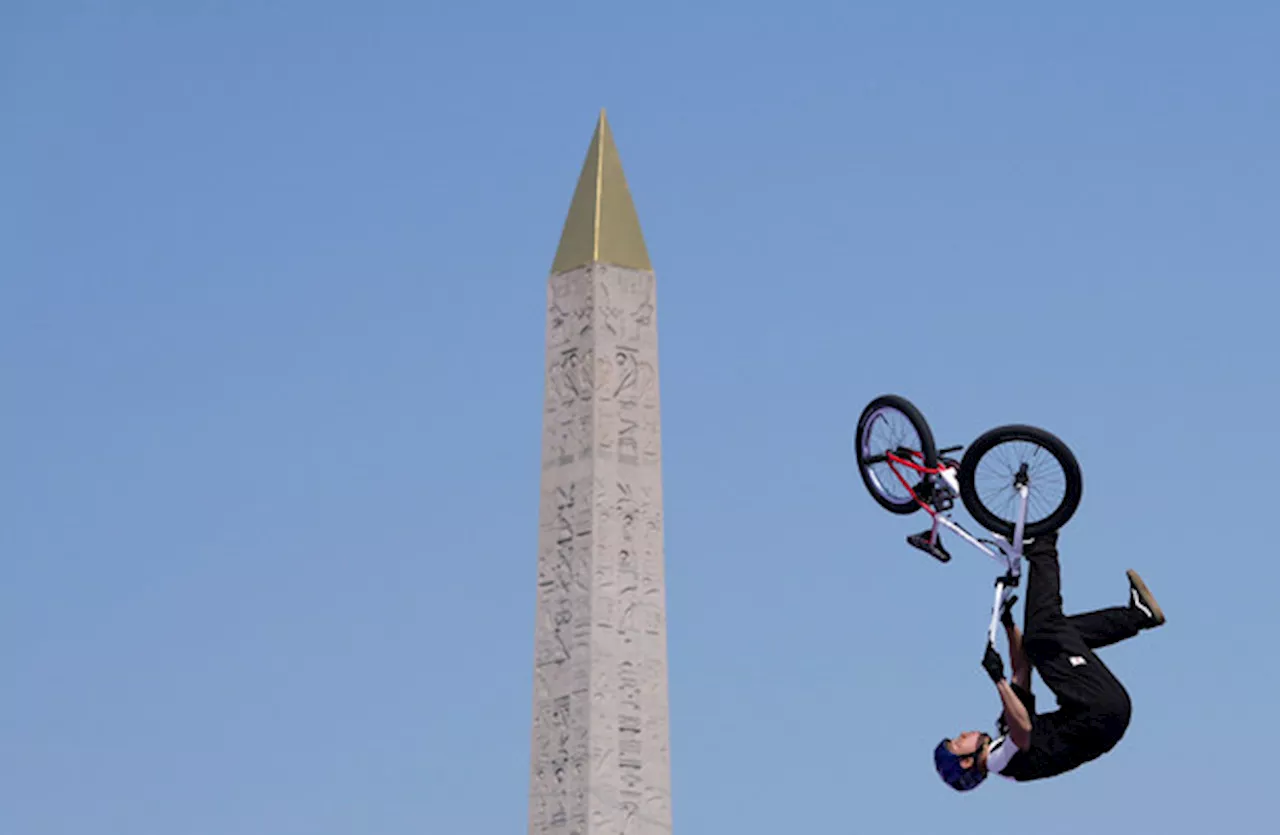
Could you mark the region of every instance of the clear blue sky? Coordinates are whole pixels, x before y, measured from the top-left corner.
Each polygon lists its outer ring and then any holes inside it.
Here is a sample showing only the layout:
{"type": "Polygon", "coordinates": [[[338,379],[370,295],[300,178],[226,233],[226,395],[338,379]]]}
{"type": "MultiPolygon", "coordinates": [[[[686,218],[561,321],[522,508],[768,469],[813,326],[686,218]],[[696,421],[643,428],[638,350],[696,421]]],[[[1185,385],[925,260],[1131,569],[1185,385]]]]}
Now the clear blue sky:
{"type": "Polygon", "coordinates": [[[8,2],[0,6],[0,356],[4,387],[0,546],[0,830],[7,835],[506,835],[525,831],[546,272],[599,107],[607,107],[659,276],[676,833],[976,832],[1017,833],[1263,831],[1276,769],[1276,550],[1280,160],[1280,9],[1269,3],[736,4],[8,2]],[[885,390],[915,399],[944,443],[966,443],[991,425],[1022,420],[1052,428],[1079,453],[1086,499],[1061,539],[1069,609],[1121,603],[1128,566],[1144,571],[1171,622],[1105,654],[1137,703],[1132,729],[1111,756],[1058,780],[955,796],[932,773],[928,751],[943,734],[992,724],[999,706],[979,663],[993,568],[975,553],[942,567],[903,543],[919,522],[889,516],[864,493],[848,450],[862,405],[885,390]]]}

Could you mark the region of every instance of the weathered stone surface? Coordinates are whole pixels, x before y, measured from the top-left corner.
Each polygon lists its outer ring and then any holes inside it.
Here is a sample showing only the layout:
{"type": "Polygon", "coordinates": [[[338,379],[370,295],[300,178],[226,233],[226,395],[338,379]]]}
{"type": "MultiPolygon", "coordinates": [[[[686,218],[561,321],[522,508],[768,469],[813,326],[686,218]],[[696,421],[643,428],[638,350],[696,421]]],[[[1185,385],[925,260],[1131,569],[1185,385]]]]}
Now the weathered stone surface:
{"type": "Polygon", "coordinates": [[[551,276],[547,296],[546,386],[543,439],[529,827],[529,835],[659,835],[671,831],[670,776],[659,394],[655,278],[649,271],[596,264],[551,276]]]}

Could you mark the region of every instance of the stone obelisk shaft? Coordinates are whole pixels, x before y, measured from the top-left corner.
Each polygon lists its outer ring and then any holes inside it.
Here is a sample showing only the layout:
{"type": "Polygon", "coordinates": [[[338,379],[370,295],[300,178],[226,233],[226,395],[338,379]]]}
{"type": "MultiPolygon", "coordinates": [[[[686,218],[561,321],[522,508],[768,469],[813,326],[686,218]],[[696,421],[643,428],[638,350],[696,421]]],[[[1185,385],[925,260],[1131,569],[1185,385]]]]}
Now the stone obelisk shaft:
{"type": "Polygon", "coordinates": [[[543,421],[542,478],[538,558],[529,835],[667,835],[671,830],[669,736],[655,278],[609,128],[602,112],[571,206],[547,290],[546,394],[543,421]]]}

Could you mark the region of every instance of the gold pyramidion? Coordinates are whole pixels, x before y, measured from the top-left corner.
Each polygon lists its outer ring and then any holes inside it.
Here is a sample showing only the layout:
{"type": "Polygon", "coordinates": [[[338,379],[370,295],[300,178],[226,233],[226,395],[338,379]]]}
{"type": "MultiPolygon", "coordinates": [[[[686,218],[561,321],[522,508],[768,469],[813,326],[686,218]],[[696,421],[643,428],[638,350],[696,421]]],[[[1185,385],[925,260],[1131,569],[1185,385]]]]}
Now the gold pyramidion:
{"type": "Polygon", "coordinates": [[[570,206],[551,271],[556,274],[594,263],[601,263],[641,270],[651,270],[648,253],[612,134],[602,109],[570,206]]]}

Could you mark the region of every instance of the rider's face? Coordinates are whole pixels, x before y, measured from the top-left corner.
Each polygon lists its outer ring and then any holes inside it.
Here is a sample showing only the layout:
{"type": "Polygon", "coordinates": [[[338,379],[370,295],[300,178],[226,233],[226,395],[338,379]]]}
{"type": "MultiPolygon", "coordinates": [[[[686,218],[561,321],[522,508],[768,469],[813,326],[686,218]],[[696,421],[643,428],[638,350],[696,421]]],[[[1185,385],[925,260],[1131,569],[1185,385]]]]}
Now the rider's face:
{"type": "Polygon", "coordinates": [[[979,731],[968,731],[961,734],[954,738],[950,742],[950,747],[953,753],[962,757],[976,754],[982,745],[984,735],[979,731]]]}

